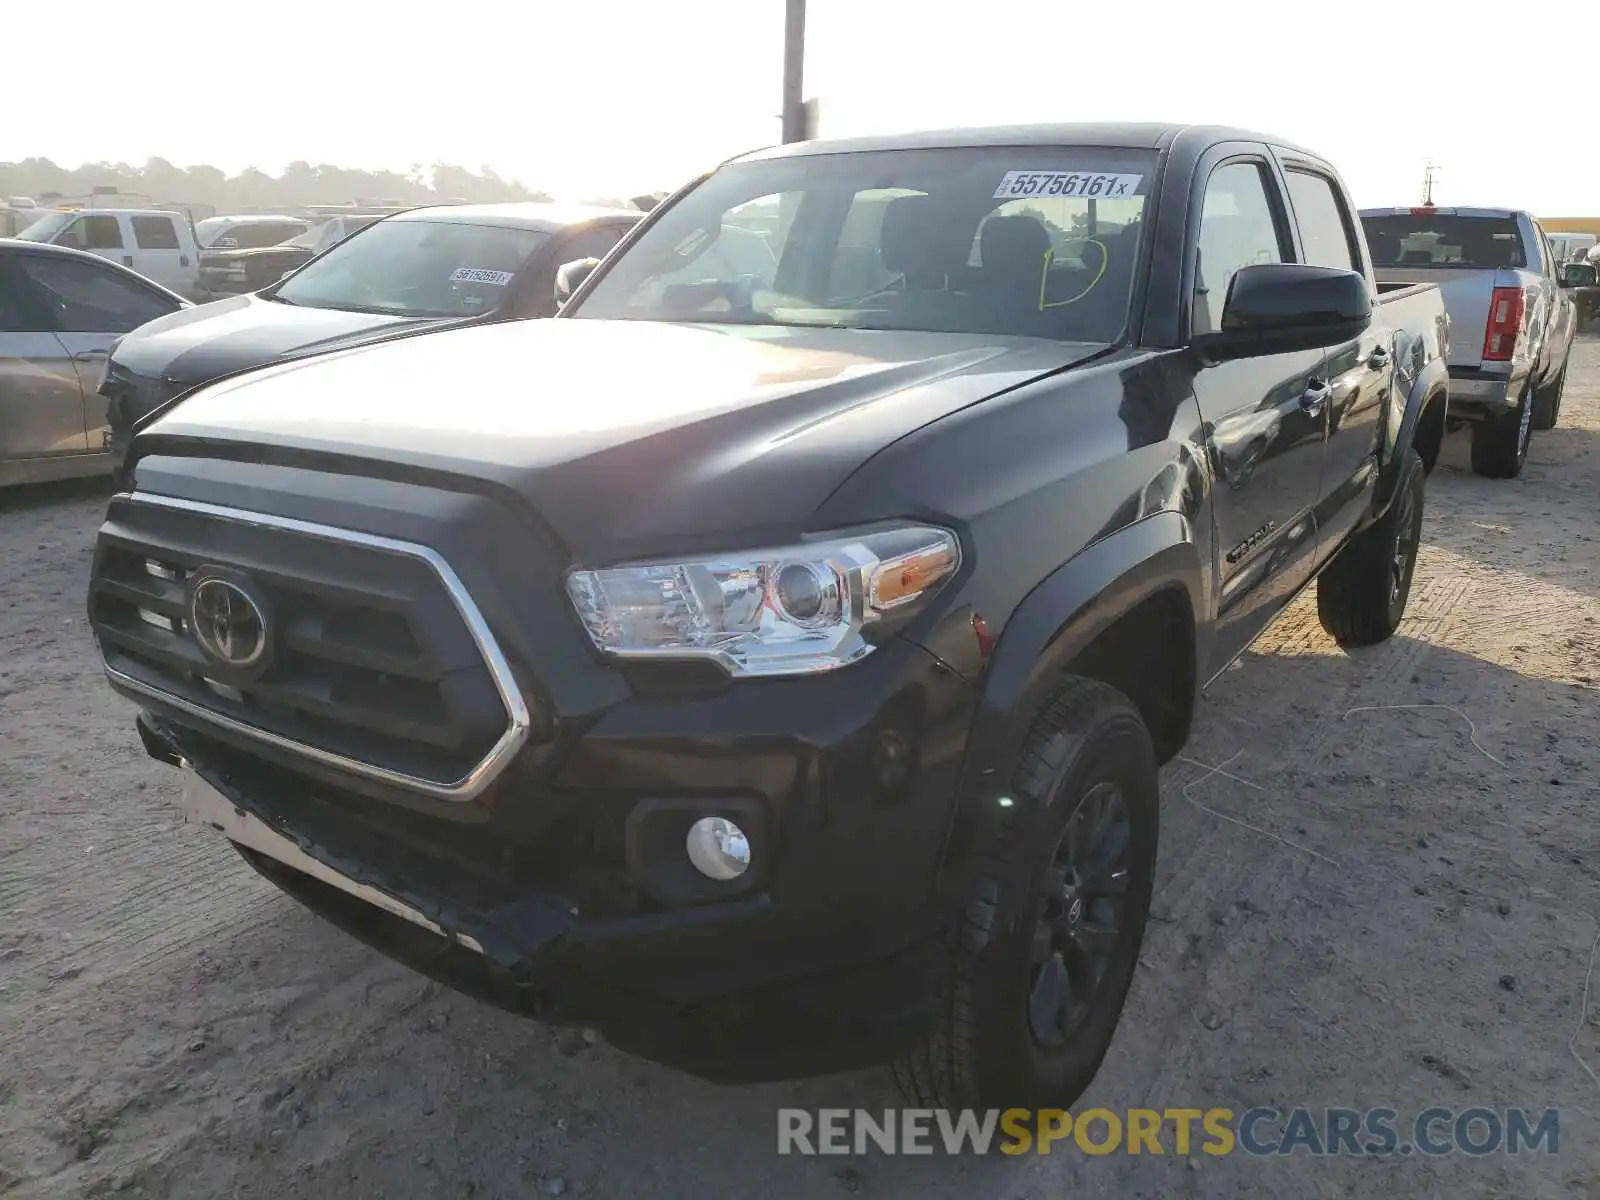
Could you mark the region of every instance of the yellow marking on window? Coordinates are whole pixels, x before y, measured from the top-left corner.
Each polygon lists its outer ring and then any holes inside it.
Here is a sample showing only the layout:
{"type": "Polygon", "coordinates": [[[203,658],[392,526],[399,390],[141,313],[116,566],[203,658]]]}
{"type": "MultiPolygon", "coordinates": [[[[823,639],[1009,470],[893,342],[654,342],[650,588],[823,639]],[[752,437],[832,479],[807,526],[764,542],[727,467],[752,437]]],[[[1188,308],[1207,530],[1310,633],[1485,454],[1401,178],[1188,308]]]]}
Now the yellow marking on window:
{"type": "Polygon", "coordinates": [[[1045,252],[1041,280],[1039,303],[1039,310],[1066,306],[1077,302],[1090,293],[1103,277],[1109,264],[1109,251],[1103,242],[1093,238],[1070,239],[1063,245],[1095,245],[1101,250],[1101,263],[1099,269],[1087,285],[1077,294],[1065,300],[1047,301],[1046,297],[1049,270],[1055,254],[1054,246],[1045,252]]]}

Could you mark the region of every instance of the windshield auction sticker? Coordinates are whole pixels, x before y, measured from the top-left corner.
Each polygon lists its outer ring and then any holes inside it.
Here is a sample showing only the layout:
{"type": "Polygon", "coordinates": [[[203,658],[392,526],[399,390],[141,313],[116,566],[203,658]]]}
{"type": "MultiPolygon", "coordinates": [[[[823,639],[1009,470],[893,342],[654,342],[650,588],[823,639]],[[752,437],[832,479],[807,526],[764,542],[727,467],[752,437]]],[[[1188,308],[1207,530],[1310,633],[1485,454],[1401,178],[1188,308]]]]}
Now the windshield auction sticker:
{"type": "Polygon", "coordinates": [[[1007,172],[994,194],[995,199],[1034,197],[1128,198],[1136,195],[1143,175],[1135,174],[1023,170],[1007,172]]]}
{"type": "Polygon", "coordinates": [[[511,272],[461,267],[455,270],[450,277],[450,282],[465,282],[504,286],[508,285],[514,277],[511,272]]]}

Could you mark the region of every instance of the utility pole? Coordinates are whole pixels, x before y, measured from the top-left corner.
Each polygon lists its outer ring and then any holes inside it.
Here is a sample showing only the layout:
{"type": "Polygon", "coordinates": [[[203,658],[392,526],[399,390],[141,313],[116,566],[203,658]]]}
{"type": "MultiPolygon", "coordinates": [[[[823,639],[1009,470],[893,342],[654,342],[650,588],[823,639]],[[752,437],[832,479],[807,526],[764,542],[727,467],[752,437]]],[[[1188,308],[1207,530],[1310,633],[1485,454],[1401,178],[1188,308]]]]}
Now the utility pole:
{"type": "Polygon", "coordinates": [[[803,96],[803,85],[806,1],[802,0],[786,0],[782,113],[782,142],[790,143],[806,140],[808,122],[803,96]]]}

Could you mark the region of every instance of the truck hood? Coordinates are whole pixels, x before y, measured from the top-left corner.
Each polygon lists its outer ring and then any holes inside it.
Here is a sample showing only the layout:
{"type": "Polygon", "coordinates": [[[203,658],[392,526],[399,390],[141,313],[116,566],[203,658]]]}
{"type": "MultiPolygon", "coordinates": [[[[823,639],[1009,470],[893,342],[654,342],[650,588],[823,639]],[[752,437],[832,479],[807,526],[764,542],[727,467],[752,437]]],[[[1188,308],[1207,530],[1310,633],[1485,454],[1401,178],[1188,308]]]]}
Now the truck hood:
{"type": "Polygon", "coordinates": [[[140,439],[176,437],[329,453],[463,476],[513,491],[535,508],[575,554],[604,558],[735,536],[793,536],[822,501],[879,449],[950,412],[1101,353],[1104,345],[961,334],[555,319],[478,326],[408,337],[278,366],[202,389],[148,427],[140,439]]]}
{"type": "Polygon", "coordinates": [[[288,305],[249,295],[241,295],[182,310],[142,326],[121,339],[112,356],[113,366],[144,380],[171,380],[188,386],[203,383],[231,373],[271,363],[286,355],[333,349],[430,321],[417,318],[288,305]]]}

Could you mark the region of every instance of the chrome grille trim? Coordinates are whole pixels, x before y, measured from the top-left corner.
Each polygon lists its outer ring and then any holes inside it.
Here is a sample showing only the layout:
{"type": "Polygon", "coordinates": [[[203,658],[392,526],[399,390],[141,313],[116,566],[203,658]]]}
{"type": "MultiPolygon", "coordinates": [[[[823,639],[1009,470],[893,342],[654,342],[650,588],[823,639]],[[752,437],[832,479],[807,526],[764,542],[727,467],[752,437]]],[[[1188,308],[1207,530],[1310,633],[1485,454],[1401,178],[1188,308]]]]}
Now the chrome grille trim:
{"type": "Polygon", "coordinates": [[[471,801],[483,793],[509,764],[527,740],[532,715],[506,659],[483,616],[461,580],[441,554],[427,546],[295,519],[141,492],[114,495],[113,501],[184,511],[238,524],[255,526],[414,558],[426,564],[440,580],[486,665],[508,717],[507,727],[483,758],[460,779],[446,784],[378,766],[283,736],[211,710],[106,666],[106,675],[118,688],[161,702],[198,719],[327,766],[431,798],[457,802],[471,801]]]}

